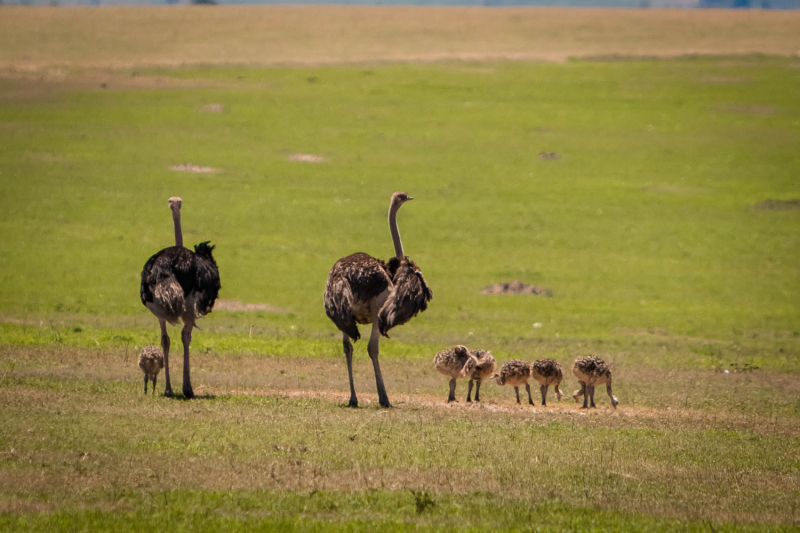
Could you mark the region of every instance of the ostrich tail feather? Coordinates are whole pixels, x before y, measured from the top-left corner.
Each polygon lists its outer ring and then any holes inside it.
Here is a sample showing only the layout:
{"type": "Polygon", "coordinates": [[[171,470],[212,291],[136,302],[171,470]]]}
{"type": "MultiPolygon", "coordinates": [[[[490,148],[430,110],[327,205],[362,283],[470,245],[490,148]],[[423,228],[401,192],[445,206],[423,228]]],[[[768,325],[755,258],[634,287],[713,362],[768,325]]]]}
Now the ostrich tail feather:
{"type": "Polygon", "coordinates": [[[213,259],[212,251],[215,249],[215,245],[209,245],[210,241],[204,241],[194,247],[195,249],[195,253],[200,256],[210,259],[213,259]]]}
{"type": "Polygon", "coordinates": [[[393,285],[391,291],[379,313],[379,330],[382,335],[388,337],[388,331],[394,327],[404,324],[419,313],[427,309],[428,302],[432,299],[433,295],[424,278],[421,271],[413,261],[406,257],[398,261],[392,259],[389,266],[391,272],[393,268],[393,285]]]}

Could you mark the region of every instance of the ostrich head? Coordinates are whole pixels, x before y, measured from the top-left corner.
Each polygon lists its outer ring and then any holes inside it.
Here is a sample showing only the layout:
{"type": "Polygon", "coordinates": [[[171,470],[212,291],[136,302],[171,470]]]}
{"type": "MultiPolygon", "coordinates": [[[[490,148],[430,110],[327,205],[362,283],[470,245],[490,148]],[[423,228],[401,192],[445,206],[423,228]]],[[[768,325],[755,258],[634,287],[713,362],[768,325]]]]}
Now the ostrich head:
{"type": "Polygon", "coordinates": [[[490,377],[493,379],[495,379],[497,384],[501,386],[505,385],[502,377],[501,374],[496,372],[490,377]]]}
{"type": "Polygon", "coordinates": [[[169,201],[169,205],[170,209],[174,212],[181,210],[182,200],[180,197],[170,197],[168,201],[169,201]]]}
{"type": "Polygon", "coordinates": [[[407,201],[413,200],[413,197],[408,196],[405,192],[394,192],[392,196],[391,202],[391,206],[397,209],[401,206],[407,201]]]}
{"type": "Polygon", "coordinates": [[[462,361],[466,358],[464,365],[459,373],[459,377],[463,378],[470,374],[474,370],[475,364],[475,360],[470,356],[468,348],[462,345],[458,345],[454,347],[454,353],[458,361],[462,361]]]}
{"type": "Polygon", "coordinates": [[[611,396],[611,400],[612,406],[613,406],[615,410],[619,402],[615,396],[611,396]]]}

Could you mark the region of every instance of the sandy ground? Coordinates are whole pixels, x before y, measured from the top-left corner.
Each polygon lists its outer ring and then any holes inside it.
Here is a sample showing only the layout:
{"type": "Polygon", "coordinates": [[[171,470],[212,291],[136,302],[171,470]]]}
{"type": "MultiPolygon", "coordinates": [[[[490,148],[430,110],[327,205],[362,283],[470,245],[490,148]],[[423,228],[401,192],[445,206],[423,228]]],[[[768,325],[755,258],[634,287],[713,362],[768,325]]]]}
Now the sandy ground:
{"type": "Polygon", "coordinates": [[[485,60],[522,60],[563,61],[569,57],[624,56],[677,56],[689,54],[754,54],[797,55],[800,51],[800,11],[721,10],[630,10],[620,9],[363,6],[218,6],[214,8],[183,6],[121,7],[50,9],[0,5],[0,34],[5,44],[0,49],[0,67],[34,71],[48,66],[129,68],[154,65],[175,66],[191,64],[302,65],[396,61],[485,60]]]}

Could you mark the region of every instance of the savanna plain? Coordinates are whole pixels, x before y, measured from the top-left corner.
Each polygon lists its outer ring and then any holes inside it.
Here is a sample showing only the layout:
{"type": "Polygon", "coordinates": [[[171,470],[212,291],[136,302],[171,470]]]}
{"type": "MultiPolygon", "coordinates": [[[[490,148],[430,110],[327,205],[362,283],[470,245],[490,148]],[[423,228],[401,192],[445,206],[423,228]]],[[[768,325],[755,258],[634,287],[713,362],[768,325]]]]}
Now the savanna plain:
{"type": "MultiPolygon", "coordinates": [[[[796,531],[800,520],[800,78],[800,18],[791,13],[325,8],[162,8],[44,9],[0,7],[0,30],[11,38],[0,46],[0,527],[14,531],[474,530],[597,531],[796,531]],[[360,250],[387,259],[393,251],[385,214],[393,190],[413,195],[397,216],[406,253],[420,265],[435,296],[428,309],[381,342],[381,363],[393,409],[379,408],[365,340],[355,344],[355,382],[362,408],[346,408],[349,392],[340,334],[324,314],[322,295],[328,271],[338,258],[360,250]],[[195,332],[192,344],[194,400],[143,394],[137,355],[142,346],[160,343],[156,319],[139,303],[139,272],[149,256],[172,243],[169,196],[181,196],[185,244],[211,240],[222,277],[221,301],[195,332]],[[516,405],[512,389],[484,382],[480,403],[466,403],[466,383],[458,383],[458,403],[446,404],[447,380],[431,367],[434,353],[455,344],[491,350],[498,361],[555,357],[566,370],[561,403],[550,393],[547,406],[516,405]],[[567,369],[576,356],[597,354],[612,365],[617,410],[599,388],[597,409],[584,411],[570,397],[578,383],[567,369]],[[512,280],[538,286],[545,294],[481,294],[483,288],[512,280]],[[189,47],[161,32],[184,23],[189,47]],[[669,29],[707,27],[707,40],[669,29]],[[648,36],[637,54],[637,32],[648,36]]],[[[172,378],[180,391],[180,357],[173,357],[172,378]]],[[[179,328],[170,329],[174,348],[180,346],[179,328]]]]}

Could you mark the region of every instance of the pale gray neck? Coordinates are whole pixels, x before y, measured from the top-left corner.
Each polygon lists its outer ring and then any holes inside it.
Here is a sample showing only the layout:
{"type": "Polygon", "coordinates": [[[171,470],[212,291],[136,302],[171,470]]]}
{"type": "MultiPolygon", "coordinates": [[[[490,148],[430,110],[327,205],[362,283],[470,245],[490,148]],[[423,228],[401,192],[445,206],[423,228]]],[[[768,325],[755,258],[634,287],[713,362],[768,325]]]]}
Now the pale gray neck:
{"type": "Polygon", "coordinates": [[[389,211],[389,224],[396,255],[397,258],[401,259],[405,257],[396,219],[397,211],[399,210],[399,206],[392,204],[389,211]]]}
{"type": "Polygon", "coordinates": [[[175,235],[175,247],[183,247],[183,243],[181,226],[180,215],[180,211],[176,208],[173,212],[173,216],[175,235]]]}

